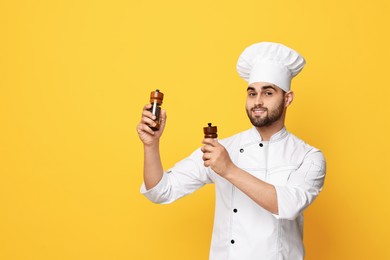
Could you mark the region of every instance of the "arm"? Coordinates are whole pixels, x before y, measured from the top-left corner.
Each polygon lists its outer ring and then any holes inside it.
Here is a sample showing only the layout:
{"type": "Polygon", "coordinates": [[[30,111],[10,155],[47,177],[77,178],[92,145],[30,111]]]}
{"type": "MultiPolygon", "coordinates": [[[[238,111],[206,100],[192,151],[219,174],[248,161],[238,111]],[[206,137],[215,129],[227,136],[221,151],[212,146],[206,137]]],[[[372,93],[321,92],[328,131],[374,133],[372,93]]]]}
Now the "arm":
{"type": "Polygon", "coordinates": [[[163,167],[161,161],[159,148],[159,144],[160,138],[164,130],[166,121],[166,114],[165,110],[161,110],[161,123],[159,131],[153,131],[149,126],[155,126],[156,123],[153,121],[156,117],[147,109],[151,109],[150,103],[143,108],[142,116],[141,120],[136,129],[140,139],[143,143],[144,147],[144,180],[145,186],[148,190],[152,188],[158,184],[161,179],[163,175],[163,167]]]}
{"type": "Polygon", "coordinates": [[[276,190],[274,186],[261,180],[257,178],[245,171],[239,168],[233,164],[231,168],[227,170],[223,176],[227,180],[244,193],[259,205],[273,214],[278,215],[278,206],[277,195],[276,190]]]}
{"type": "Polygon", "coordinates": [[[204,166],[209,167],[222,177],[223,177],[243,192],[260,206],[274,214],[278,214],[278,203],[276,191],[274,186],[259,179],[239,168],[232,162],[225,148],[215,140],[211,139],[204,139],[203,143],[206,144],[202,147],[204,166]]]}
{"type": "Polygon", "coordinates": [[[287,185],[283,186],[275,186],[260,180],[239,168],[232,162],[225,148],[215,140],[209,139],[204,139],[203,143],[206,144],[202,148],[204,165],[211,168],[218,174],[226,179],[243,192],[259,205],[273,214],[277,215],[276,217],[283,219],[294,219],[306,208],[312,203],[322,189],[324,183],[326,168],[325,160],[321,152],[317,150],[308,154],[300,167],[291,175],[287,185]]]}
{"type": "Polygon", "coordinates": [[[284,219],[294,219],[314,201],[323,188],[326,172],[326,162],[322,153],[318,150],[314,150],[306,154],[305,158],[299,168],[290,174],[288,184],[283,186],[276,185],[275,187],[277,194],[279,208],[278,217],[284,219]]]}
{"type": "Polygon", "coordinates": [[[203,167],[200,157],[201,151],[197,150],[190,156],[175,164],[175,166],[168,171],[164,172],[160,156],[159,145],[159,141],[165,127],[166,121],[166,113],[163,109],[160,116],[161,120],[160,129],[157,131],[152,131],[150,126],[154,126],[154,116],[147,110],[152,106],[146,105],[142,113],[142,118],[136,129],[141,140],[144,146],[144,182],[141,188],[141,193],[145,195],[148,199],[155,203],[164,204],[170,203],[186,195],[191,193],[206,184],[212,182],[207,173],[207,169],[203,167]]]}

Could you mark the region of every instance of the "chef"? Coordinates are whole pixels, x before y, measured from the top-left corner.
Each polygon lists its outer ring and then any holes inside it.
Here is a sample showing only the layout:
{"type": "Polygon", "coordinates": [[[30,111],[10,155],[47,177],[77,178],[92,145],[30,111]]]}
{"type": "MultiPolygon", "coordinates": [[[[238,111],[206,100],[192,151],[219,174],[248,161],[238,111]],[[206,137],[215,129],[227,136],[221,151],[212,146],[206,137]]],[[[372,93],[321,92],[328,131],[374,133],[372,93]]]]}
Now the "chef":
{"type": "Polygon", "coordinates": [[[144,107],[141,120],[137,127],[137,132],[144,146],[144,181],[140,192],[153,202],[163,204],[170,203],[193,192],[206,184],[215,183],[216,199],[214,223],[209,260],[296,260],[303,259],[305,254],[303,243],[303,212],[319,194],[324,184],[326,165],[323,153],[287,131],[285,124],[286,113],[295,96],[291,88],[291,80],[304,68],[305,59],[296,51],[280,43],[262,42],[247,47],[240,56],[237,63],[238,74],[247,82],[246,112],[253,127],[222,140],[204,139],[202,147],[196,150],[187,158],[177,163],[170,169],[164,172],[160,157],[159,142],[166,123],[166,111],[162,110],[160,131],[152,131],[155,117],[148,111],[150,104],[144,107]]]}

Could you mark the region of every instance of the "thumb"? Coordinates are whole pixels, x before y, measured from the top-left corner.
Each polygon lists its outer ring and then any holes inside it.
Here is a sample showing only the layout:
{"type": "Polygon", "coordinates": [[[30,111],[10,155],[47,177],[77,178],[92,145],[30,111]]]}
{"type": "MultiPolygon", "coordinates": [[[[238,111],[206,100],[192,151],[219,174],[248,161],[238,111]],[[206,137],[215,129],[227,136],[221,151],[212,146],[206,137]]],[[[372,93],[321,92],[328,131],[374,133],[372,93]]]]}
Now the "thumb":
{"type": "Polygon", "coordinates": [[[165,127],[166,122],[167,118],[166,110],[161,110],[160,119],[160,129],[164,129],[165,127]]]}

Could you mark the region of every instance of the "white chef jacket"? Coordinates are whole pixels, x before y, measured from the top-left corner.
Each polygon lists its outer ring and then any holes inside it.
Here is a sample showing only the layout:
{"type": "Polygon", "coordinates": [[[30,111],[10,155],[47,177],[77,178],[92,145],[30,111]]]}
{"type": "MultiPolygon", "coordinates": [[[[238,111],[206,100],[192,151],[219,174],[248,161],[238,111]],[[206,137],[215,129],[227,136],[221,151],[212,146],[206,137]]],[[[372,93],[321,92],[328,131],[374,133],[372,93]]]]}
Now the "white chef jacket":
{"type": "Polygon", "coordinates": [[[170,203],[184,196],[193,192],[207,183],[215,183],[216,193],[216,203],[213,232],[210,251],[210,260],[299,260],[304,258],[303,235],[303,210],[310,205],[322,189],[324,183],[326,163],[323,154],[317,149],[305,143],[284,128],[272,136],[269,141],[262,141],[256,127],[219,141],[227,150],[234,164],[261,180],[274,185],[276,189],[278,205],[278,215],[274,215],[260,206],[225,179],[203,165],[202,154],[199,148],[187,158],[179,162],[164,174],[160,182],[149,191],[142,184],[141,191],[150,201],[163,204],[170,203]]]}

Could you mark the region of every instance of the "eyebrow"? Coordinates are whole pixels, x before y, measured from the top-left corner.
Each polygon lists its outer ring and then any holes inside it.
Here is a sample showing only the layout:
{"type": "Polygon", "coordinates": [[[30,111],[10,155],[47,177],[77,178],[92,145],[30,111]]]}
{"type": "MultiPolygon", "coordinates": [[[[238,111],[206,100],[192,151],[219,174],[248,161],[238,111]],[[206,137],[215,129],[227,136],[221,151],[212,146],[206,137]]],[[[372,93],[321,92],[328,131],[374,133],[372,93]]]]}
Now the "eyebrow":
{"type": "Polygon", "coordinates": [[[263,85],[262,90],[270,89],[274,89],[272,90],[277,91],[276,88],[270,85],[268,86],[264,86],[263,85]]]}
{"type": "MultiPolygon", "coordinates": [[[[276,88],[270,85],[267,85],[260,88],[263,90],[270,89],[274,89],[272,90],[277,91],[276,88]]],[[[253,87],[249,86],[247,89],[247,91],[255,91],[257,90],[253,87]]]]}

